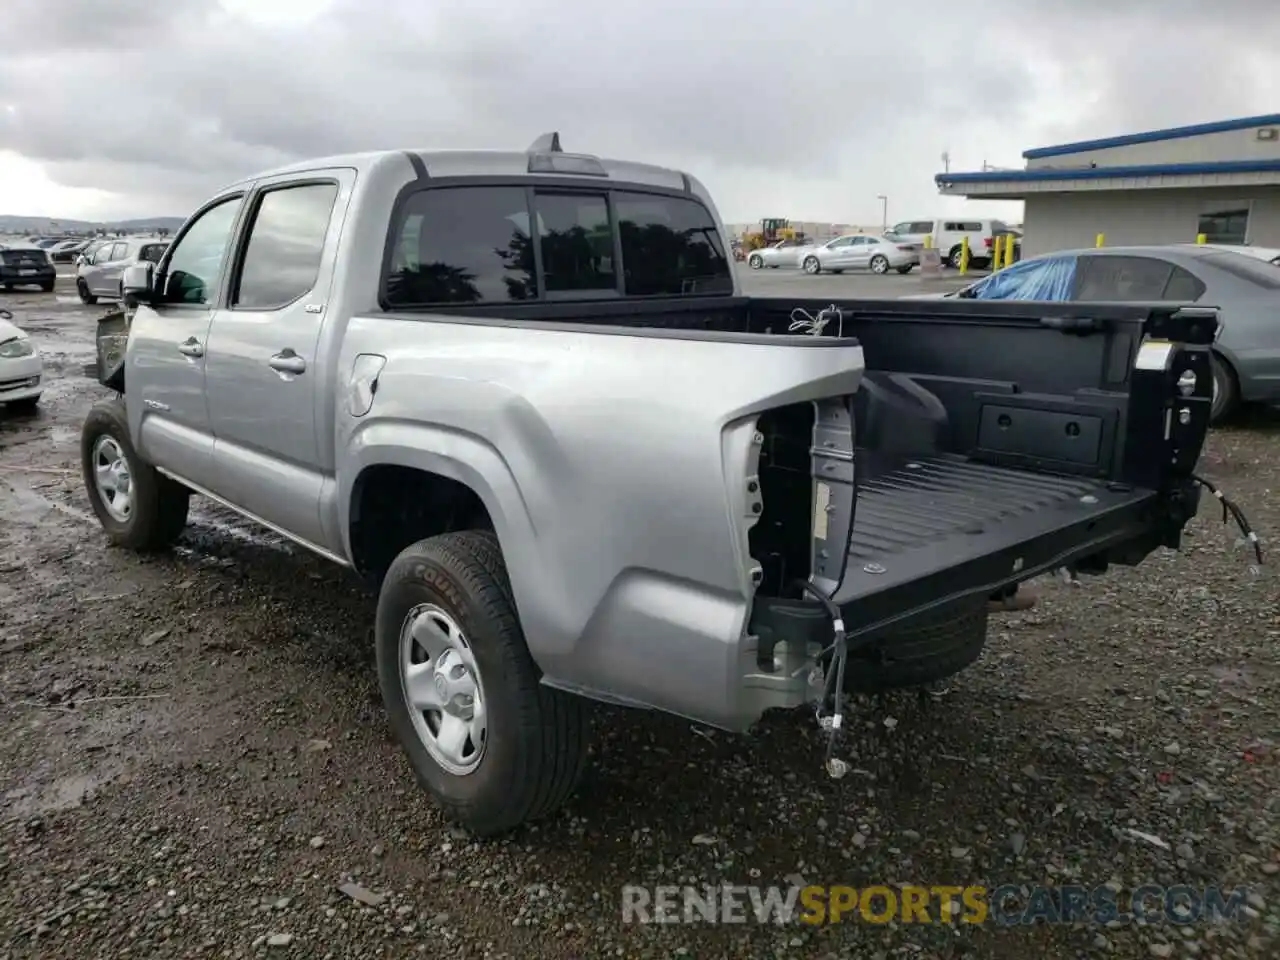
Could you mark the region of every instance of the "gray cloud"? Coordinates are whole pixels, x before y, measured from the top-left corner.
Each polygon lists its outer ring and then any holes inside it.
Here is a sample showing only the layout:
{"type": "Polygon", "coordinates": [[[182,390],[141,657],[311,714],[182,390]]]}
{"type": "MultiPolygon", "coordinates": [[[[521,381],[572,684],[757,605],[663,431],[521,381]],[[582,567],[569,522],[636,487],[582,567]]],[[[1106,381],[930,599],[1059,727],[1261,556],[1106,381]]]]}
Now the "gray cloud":
{"type": "Polygon", "coordinates": [[[0,147],[39,161],[58,183],[118,192],[121,213],[182,212],[223,183],[298,157],[391,146],[523,147],[545,129],[560,129],[568,148],[682,165],[708,181],[728,218],[768,216],[878,218],[877,193],[888,193],[901,214],[930,203],[941,150],[950,150],[954,169],[1017,161],[1020,149],[1038,144],[1275,109],[1279,72],[1267,46],[1280,32],[1280,9],[1254,0],[1220,0],[1212,6],[1176,0],[1078,0],[1066,7],[1044,0],[1005,4],[1003,15],[950,5],[871,5],[822,0],[799,4],[618,0],[606,6],[575,0],[491,0],[483,5],[429,5],[417,0],[337,0],[309,22],[256,24],[234,17],[214,0],[6,0],[6,36],[23,38],[0,62],[0,113],[0,147]]]}

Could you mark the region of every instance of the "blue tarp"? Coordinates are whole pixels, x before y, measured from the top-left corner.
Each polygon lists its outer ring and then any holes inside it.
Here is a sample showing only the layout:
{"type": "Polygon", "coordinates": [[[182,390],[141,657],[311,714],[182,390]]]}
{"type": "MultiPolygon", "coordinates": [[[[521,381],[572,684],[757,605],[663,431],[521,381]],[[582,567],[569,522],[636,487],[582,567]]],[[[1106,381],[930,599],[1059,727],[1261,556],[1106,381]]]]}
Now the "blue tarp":
{"type": "Polygon", "coordinates": [[[973,298],[997,300],[1065,301],[1070,299],[1076,267],[1076,257],[1050,257],[1017,263],[988,277],[973,288],[973,298]]]}

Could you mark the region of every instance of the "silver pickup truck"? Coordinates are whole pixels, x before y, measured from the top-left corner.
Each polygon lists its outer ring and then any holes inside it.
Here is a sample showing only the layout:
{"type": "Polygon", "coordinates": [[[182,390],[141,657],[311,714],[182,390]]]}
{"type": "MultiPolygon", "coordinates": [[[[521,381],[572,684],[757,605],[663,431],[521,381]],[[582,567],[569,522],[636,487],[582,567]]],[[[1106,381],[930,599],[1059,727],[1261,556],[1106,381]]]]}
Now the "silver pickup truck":
{"type": "Polygon", "coordinates": [[[130,266],[121,283],[131,314],[121,365],[99,374],[119,395],[92,407],[82,434],[83,475],[93,507],[111,542],[139,550],[164,548],[183,533],[191,493],[211,498],[368,578],[379,592],[375,634],[380,682],[391,723],[417,777],[451,816],[482,836],[552,812],[571,795],[586,755],[590,700],[661,710],[742,732],[769,709],[812,707],[835,739],[845,694],[934,682],[971,664],[984,645],[988,601],[1033,576],[1063,567],[1089,574],[1175,546],[1199,499],[1191,473],[1205,436],[1211,392],[1208,351],[1218,325],[1213,311],[1168,305],[886,301],[810,302],[741,296],[721,221],[703,185],[679,171],[564,152],[551,134],[525,152],[383,152],[305,162],[230,185],[192,214],[159,263],[130,266]]]}

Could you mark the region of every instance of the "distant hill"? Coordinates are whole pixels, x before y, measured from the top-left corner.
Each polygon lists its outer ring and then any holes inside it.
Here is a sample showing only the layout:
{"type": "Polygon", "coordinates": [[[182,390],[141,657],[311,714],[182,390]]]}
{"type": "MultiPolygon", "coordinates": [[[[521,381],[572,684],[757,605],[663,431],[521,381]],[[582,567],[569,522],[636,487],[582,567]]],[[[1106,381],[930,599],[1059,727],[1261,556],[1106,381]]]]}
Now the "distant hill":
{"type": "Polygon", "coordinates": [[[109,233],[124,232],[139,232],[147,230],[162,230],[175,231],[184,222],[184,218],[168,216],[111,221],[88,221],[65,218],[56,218],[33,216],[0,215],[0,234],[20,234],[27,235],[69,233],[86,234],[104,231],[109,233]]]}

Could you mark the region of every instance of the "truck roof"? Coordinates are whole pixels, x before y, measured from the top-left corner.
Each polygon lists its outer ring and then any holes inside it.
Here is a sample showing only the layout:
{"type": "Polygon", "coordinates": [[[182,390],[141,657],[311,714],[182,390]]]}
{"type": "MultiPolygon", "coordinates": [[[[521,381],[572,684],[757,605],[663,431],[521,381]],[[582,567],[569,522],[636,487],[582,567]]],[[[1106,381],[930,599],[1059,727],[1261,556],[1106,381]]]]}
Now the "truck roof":
{"type": "MultiPolygon", "coordinates": [[[[530,176],[530,156],[542,152],[560,153],[567,157],[587,157],[598,162],[607,174],[607,178],[578,174],[586,182],[617,181],[697,193],[705,202],[709,197],[702,185],[688,174],[678,170],[637,162],[602,158],[581,154],[534,150],[527,151],[466,149],[452,150],[407,148],[344,154],[305,160],[261,172],[227,185],[227,188],[267,177],[333,167],[349,167],[361,174],[387,163],[398,163],[411,156],[421,160],[430,177],[509,176],[530,176]]],[[[576,175],[570,172],[553,174],[560,177],[576,175]]]]}

